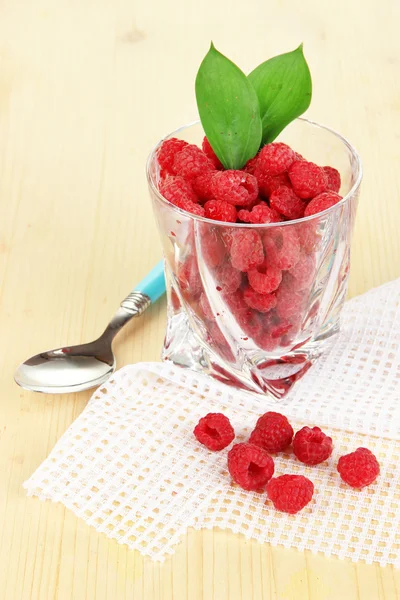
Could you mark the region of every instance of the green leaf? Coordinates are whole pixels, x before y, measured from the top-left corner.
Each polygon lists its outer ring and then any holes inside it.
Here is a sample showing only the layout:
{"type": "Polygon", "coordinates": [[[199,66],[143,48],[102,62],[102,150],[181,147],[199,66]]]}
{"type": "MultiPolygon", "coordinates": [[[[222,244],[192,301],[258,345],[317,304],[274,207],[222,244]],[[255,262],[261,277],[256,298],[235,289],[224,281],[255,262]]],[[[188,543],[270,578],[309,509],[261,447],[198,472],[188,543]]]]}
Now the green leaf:
{"type": "Polygon", "coordinates": [[[310,72],[303,53],[302,43],[296,50],[271,58],[260,65],[250,73],[248,77],[258,96],[263,129],[262,138],[263,144],[272,142],[289,123],[306,111],[310,104],[312,93],[312,84],[310,72]]]}
{"type": "Polygon", "coordinates": [[[206,135],[214,151],[226,169],[239,169],[258,152],[261,141],[262,129],[259,105],[257,95],[245,74],[231,61],[215,49],[212,43],[210,49],[203,60],[198,71],[195,84],[196,98],[201,122],[206,135]]]}

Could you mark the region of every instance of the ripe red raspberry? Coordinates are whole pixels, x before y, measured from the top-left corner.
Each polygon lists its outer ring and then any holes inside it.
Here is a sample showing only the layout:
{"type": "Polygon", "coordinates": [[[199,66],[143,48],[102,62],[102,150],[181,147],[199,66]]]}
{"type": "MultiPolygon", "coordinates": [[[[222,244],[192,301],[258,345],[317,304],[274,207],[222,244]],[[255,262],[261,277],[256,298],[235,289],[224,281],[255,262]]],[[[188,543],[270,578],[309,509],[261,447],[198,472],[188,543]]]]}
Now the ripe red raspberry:
{"type": "Polygon", "coordinates": [[[342,198],[340,195],[333,191],[329,191],[320,194],[314,197],[308,204],[305,210],[304,215],[305,217],[317,214],[324,211],[338,203],[342,198]]]}
{"type": "Polygon", "coordinates": [[[264,253],[262,241],[257,231],[250,229],[239,229],[233,233],[232,238],[231,251],[231,262],[232,266],[241,271],[248,271],[260,265],[264,260],[264,253]]]}
{"type": "Polygon", "coordinates": [[[275,228],[270,231],[266,231],[263,237],[264,246],[266,253],[268,263],[282,270],[290,269],[296,265],[300,257],[300,245],[298,237],[294,228],[290,226],[275,228]]]}
{"type": "Polygon", "coordinates": [[[260,195],[267,198],[270,198],[271,194],[281,186],[286,186],[291,188],[291,183],[289,178],[286,172],[276,176],[272,176],[261,171],[258,166],[255,167],[254,175],[258,181],[259,191],[260,195]]]}
{"type": "Polygon", "coordinates": [[[281,186],[270,195],[270,207],[279,213],[291,220],[303,218],[306,205],[306,203],[297,196],[292,189],[286,186],[281,186]]]}
{"type": "Polygon", "coordinates": [[[307,254],[312,253],[316,248],[320,239],[317,228],[316,224],[312,222],[305,222],[299,223],[296,227],[296,232],[298,236],[302,250],[307,254]]]}
{"type": "Polygon", "coordinates": [[[201,205],[193,203],[188,203],[184,205],[181,208],[192,214],[203,217],[205,216],[205,212],[203,207],[201,205]]]}
{"type": "Polygon", "coordinates": [[[243,296],[248,306],[260,312],[267,312],[276,306],[277,301],[274,294],[262,294],[255,291],[252,287],[249,286],[244,289],[243,296]]]}
{"type": "Polygon", "coordinates": [[[211,160],[214,165],[216,169],[220,170],[224,168],[222,164],[215,153],[208,140],[205,136],[202,143],[202,149],[205,155],[211,160]]]}
{"type": "Polygon", "coordinates": [[[279,318],[292,320],[290,318],[301,315],[304,307],[305,297],[303,293],[295,291],[295,279],[287,273],[283,277],[282,282],[276,293],[277,302],[277,306],[276,310],[279,318]]]}
{"type": "Polygon", "coordinates": [[[315,257],[308,255],[302,252],[298,261],[295,266],[290,269],[289,272],[296,280],[296,285],[295,283],[296,290],[300,291],[309,288],[314,278],[315,274],[315,257]]]}
{"type": "Polygon", "coordinates": [[[218,288],[226,294],[230,294],[236,291],[240,287],[242,280],[242,272],[231,266],[230,262],[226,262],[221,265],[217,268],[215,275],[215,281],[218,288]]]}
{"type": "Polygon", "coordinates": [[[204,206],[205,212],[205,216],[210,219],[226,222],[236,222],[237,218],[237,211],[235,207],[227,202],[213,199],[207,201],[204,206]]]}
{"type": "Polygon", "coordinates": [[[189,293],[193,297],[199,296],[203,288],[200,273],[198,267],[196,257],[190,256],[183,262],[178,264],[177,269],[177,275],[181,290],[189,293]]]}
{"type": "Polygon", "coordinates": [[[267,412],[258,419],[256,426],[249,439],[250,442],[260,446],[269,452],[281,452],[288,448],[292,441],[294,431],[287,418],[282,414],[275,412],[267,412]]]}
{"type": "Polygon", "coordinates": [[[159,190],[162,195],[171,203],[181,208],[188,203],[197,203],[197,197],[189,183],[184,178],[177,176],[170,176],[160,183],[159,190]]]}
{"type": "Polygon", "coordinates": [[[266,489],[268,498],[272,501],[276,509],[291,514],[295,514],[304,508],[312,499],[314,491],[314,485],[309,479],[301,475],[283,475],[279,477],[271,479],[268,484],[266,489]]]}
{"type": "Polygon", "coordinates": [[[332,438],[328,436],[318,427],[311,428],[306,426],[304,427],[295,434],[293,441],[293,450],[296,457],[305,464],[310,465],[316,465],[326,460],[331,456],[333,448],[332,438]]]}
{"type": "Polygon", "coordinates": [[[325,191],[327,187],[327,178],[322,168],[311,162],[305,161],[295,161],[291,166],[288,172],[293,189],[297,196],[303,199],[307,199],[312,198],[325,191]]]}
{"type": "Polygon", "coordinates": [[[265,145],[260,151],[258,157],[258,167],[260,171],[271,176],[276,176],[287,171],[294,161],[295,159],[295,153],[290,147],[283,143],[275,142],[265,145]]]}
{"type": "Polygon", "coordinates": [[[186,141],[175,138],[171,138],[164,141],[161,145],[157,152],[157,156],[158,162],[162,170],[166,171],[168,173],[173,173],[173,165],[174,159],[176,154],[181,151],[184,147],[188,145],[186,141]]]}
{"type": "Polygon", "coordinates": [[[270,265],[268,259],[265,259],[263,263],[257,267],[249,271],[248,272],[248,280],[251,287],[257,292],[261,294],[269,294],[278,288],[282,279],[282,274],[281,270],[273,265],[270,265]]]}
{"type": "Polygon", "coordinates": [[[226,254],[226,249],[224,244],[217,231],[213,229],[209,229],[201,233],[203,234],[199,237],[202,258],[207,266],[214,268],[220,265],[224,261],[226,254]]]}
{"type": "Polygon", "coordinates": [[[339,171],[334,168],[326,165],[323,169],[325,174],[327,178],[327,190],[333,191],[338,193],[340,189],[341,185],[341,177],[339,171]]]}
{"type": "Polygon", "coordinates": [[[288,334],[293,328],[293,323],[286,319],[280,319],[278,323],[270,328],[270,333],[272,338],[274,339],[279,338],[288,334]]]}
{"type": "Polygon", "coordinates": [[[270,208],[266,202],[260,201],[257,205],[253,207],[251,211],[246,209],[242,209],[238,211],[238,217],[242,222],[256,224],[261,224],[266,223],[277,222],[281,221],[280,215],[274,210],[270,208]]]}
{"type": "Polygon", "coordinates": [[[349,485],[354,488],[362,488],[369,485],[375,481],[380,472],[380,466],[375,456],[369,449],[360,447],[355,451],[341,457],[338,462],[337,469],[342,479],[349,485]]]}
{"type": "Polygon", "coordinates": [[[227,202],[237,206],[245,206],[258,198],[258,186],[256,178],[252,175],[243,171],[237,170],[229,170],[218,172],[213,179],[212,187],[215,199],[227,202]]]}
{"type": "Polygon", "coordinates": [[[212,188],[212,180],[215,174],[215,171],[206,171],[195,178],[192,183],[192,187],[195,193],[201,202],[213,199],[212,188]]]}
{"type": "Polygon", "coordinates": [[[244,171],[253,175],[254,175],[255,170],[258,163],[258,153],[256,156],[248,160],[243,169],[244,171]]]}
{"type": "Polygon", "coordinates": [[[233,440],[235,436],[234,430],[230,423],[229,419],[224,415],[220,413],[208,413],[206,416],[200,419],[193,432],[198,441],[211,450],[218,451],[223,449],[229,445],[233,440]]]}
{"type": "Polygon", "coordinates": [[[271,478],[274,472],[274,463],[272,457],[264,450],[252,444],[246,443],[240,443],[234,445],[228,454],[228,470],[233,480],[243,489],[256,491],[262,489],[271,478]]]}
{"type": "Polygon", "coordinates": [[[192,180],[206,171],[215,170],[215,167],[209,158],[205,155],[203,151],[194,144],[187,145],[179,152],[175,156],[173,164],[173,172],[183,177],[188,180],[192,180]]]}

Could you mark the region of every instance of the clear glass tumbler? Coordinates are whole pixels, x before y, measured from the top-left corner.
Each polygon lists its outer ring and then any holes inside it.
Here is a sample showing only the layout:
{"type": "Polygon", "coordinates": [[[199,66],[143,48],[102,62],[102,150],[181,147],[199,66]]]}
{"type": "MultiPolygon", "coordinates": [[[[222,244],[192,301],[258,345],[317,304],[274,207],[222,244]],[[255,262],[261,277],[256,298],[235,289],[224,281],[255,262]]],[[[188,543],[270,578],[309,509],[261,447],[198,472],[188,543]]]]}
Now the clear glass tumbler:
{"type": "MultiPolygon", "coordinates": [[[[340,314],[346,295],[349,270],[351,239],[362,175],[361,163],[356,151],[343,137],[331,130],[305,119],[296,119],[278,138],[311,161],[338,169],[342,179],[341,194],[343,198],[337,205],[317,215],[299,220],[257,225],[236,223],[226,224],[189,214],[170,204],[158,191],[160,172],[157,160],[157,146],[148,158],[147,173],[150,192],[163,246],[168,299],[168,321],[163,353],[163,359],[210,375],[225,383],[261,394],[267,393],[279,398],[286,394],[295,381],[304,374],[324,349],[327,341],[339,331],[340,314]],[[252,297],[249,281],[257,288],[257,283],[262,284],[270,258],[282,268],[280,285],[267,302],[258,296],[252,297]],[[237,268],[242,252],[264,253],[265,263],[248,273],[231,266],[231,255],[235,252],[237,268]]],[[[198,121],[171,133],[169,137],[177,137],[200,146],[204,133],[198,121]]]]}

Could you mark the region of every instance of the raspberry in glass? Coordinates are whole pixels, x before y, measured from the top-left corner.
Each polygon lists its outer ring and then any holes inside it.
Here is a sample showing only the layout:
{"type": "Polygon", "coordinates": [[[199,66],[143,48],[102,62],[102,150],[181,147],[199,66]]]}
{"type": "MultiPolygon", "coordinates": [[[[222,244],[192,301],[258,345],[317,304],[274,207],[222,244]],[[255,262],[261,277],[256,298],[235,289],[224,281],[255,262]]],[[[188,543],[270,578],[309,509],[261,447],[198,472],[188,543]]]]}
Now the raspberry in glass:
{"type": "Polygon", "coordinates": [[[248,306],[260,312],[267,312],[276,306],[277,302],[276,298],[274,294],[261,294],[255,291],[251,286],[247,286],[244,290],[243,295],[244,299],[248,306]]]}
{"type": "Polygon", "coordinates": [[[273,475],[274,471],[274,463],[272,458],[266,451],[259,447],[248,443],[242,443],[234,445],[228,454],[228,470],[233,480],[243,489],[256,491],[264,488],[273,475]]]}
{"type": "Polygon", "coordinates": [[[246,206],[250,203],[258,198],[258,186],[256,178],[252,175],[244,171],[236,170],[218,171],[213,179],[212,186],[214,199],[224,201],[237,206],[246,206]]]}
{"type": "Polygon", "coordinates": [[[340,195],[333,191],[329,191],[320,194],[314,197],[308,204],[305,210],[304,215],[305,217],[317,214],[324,211],[338,203],[342,198],[340,195]]]}
{"type": "Polygon", "coordinates": [[[206,171],[215,170],[215,167],[211,160],[196,145],[188,144],[179,152],[175,156],[173,164],[173,169],[174,173],[181,176],[190,181],[194,179],[206,171]]]}
{"type": "Polygon", "coordinates": [[[333,191],[338,193],[340,191],[341,183],[341,178],[340,174],[338,170],[332,167],[328,166],[324,166],[323,169],[325,174],[327,178],[327,190],[333,191]]]}
{"type": "Polygon", "coordinates": [[[182,209],[187,203],[196,203],[198,199],[191,186],[184,178],[177,176],[170,176],[160,183],[159,189],[162,195],[170,202],[182,209]]]}
{"type": "Polygon", "coordinates": [[[224,261],[226,254],[226,249],[224,244],[217,231],[213,229],[208,229],[202,233],[200,240],[201,254],[204,261],[209,267],[214,268],[220,265],[224,261]]]}
{"type": "Polygon", "coordinates": [[[192,182],[192,188],[194,192],[198,198],[201,203],[206,202],[205,201],[213,199],[212,190],[212,180],[215,174],[215,171],[207,171],[197,176],[192,182]]]}
{"type": "Polygon", "coordinates": [[[278,142],[274,142],[264,146],[260,151],[258,155],[258,160],[257,167],[261,172],[271,176],[276,176],[281,174],[288,170],[289,168],[295,160],[295,153],[290,147],[283,143],[278,142]]]}
{"type": "Polygon", "coordinates": [[[231,256],[231,262],[232,266],[241,271],[248,271],[263,263],[264,259],[264,253],[262,240],[258,232],[252,229],[240,229],[232,233],[232,242],[230,250],[231,256]]]}
{"type": "Polygon", "coordinates": [[[312,162],[304,161],[295,161],[289,169],[288,173],[294,192],[299,198],[306,199],[313,198],[327,189],[327,177],[323,169],[312,162]]]}
{"type": "Polygon", "coordinates": [[[269,263],[282,270],[290,269],[296,265],[300,257],[300,245],[298,237],[293,227],[287,226],[289,227],[280,227],[264,233],[263,240],[267,259],[269,263]]]}
{"type": "Polygon", "coordinates": [[[249,285],[257,292],[261,294],[269,294],[278,288],[282,280],[282,271],[274,265],[270,264],[267,257],[261,265],[247,272],[249,285]]]}
{"type": "Polygon", "coordinates": [[[276,211],[269,207],[267,203],[263,201],[259,201],[251,210],[245,209],[239,210],[237,215],[240,220],[245,223],[258,224],[277,222],[281,221],[281,217],[276,211]]]}
{"type": "Polygon", "coordinates": [[[184,147],[188,145],[186,141],[175,138],[171,138],[164,141],[161,145],[157,152],[157,156],[158,162],[162,170],[166,171],[168,173],[173,173],[173,165],[174,159],[176,154],[181,151],[184,147]]]}
{"type": "Polygon", "coordinates": [[[236,292],[240,286],[242,281],[242,273],[238,270],[233,267],[229,261],[226,261],[218,267],[215,273],[215,280],[218,286],[218,288],[226,294],[230,294],[236,292]]]}
{"type": "Polygon", "coordinates": [[[215,451],[219,451],[227,447],[233,440],[235,436],[234,430],[228,418],[221,413],[208,413],[206,416],[200,419],[193,432],[197,440],[211,450],[215,451]]]}
{"type": "Polygon", "coordinates": [[[260,195],[268,199],[269,199],[272,193],[280,187],[285,186],[291,188],[291,183],[288,175],[286,172],[276,176],[272,176],[266,173],[260,171],[257,165],[254,172],[254,174],[258,183],[260,195]]]}
{"type": "Polygon", "coordinates": [[[202,149],[205,155],[211,160],[214,165],[216,169],[220,170],[224,168],[211,146],[207,138],[208,137],[204,137],[202,144],[202,149]]]}
{"type": "Polygon", "coordinates": [[[200,273],[198,267],[196,258],[192,256],[188,256],[185,261],[178,264],[177,269],[177,275],[181,290],[188,293],[194,297],[199,296],[203,288],[200,273]]]}
{"type": "Polygon", "coordinates": [[[300,219],[304,216],[304,212],[307,204],[297,196],[292,189],[286,186],[281,186],[270,195],[270,207],[280,214],[286,217],[290,220],[300,219]]]}
{"type": "Polygon", "coordinates": [[[309,288],[313,281],[315,276],[315,268],[316,268],[314,255],[308,255],[302,252],[301,251],[300,257],[295,266],[289,270],[290,275],[292,275],[296,281],[296,283],[293,282],[295,288],[299,291],[309,288]]]}
{"type": "Polygon", "coordinates": [[[237,219],[237,211],[234,205],[228,203],[228,202],[213,199],[207,201],[204,206],[205,216],[210,219],[226,222],[230,222],[234,223],[237,219]]]}

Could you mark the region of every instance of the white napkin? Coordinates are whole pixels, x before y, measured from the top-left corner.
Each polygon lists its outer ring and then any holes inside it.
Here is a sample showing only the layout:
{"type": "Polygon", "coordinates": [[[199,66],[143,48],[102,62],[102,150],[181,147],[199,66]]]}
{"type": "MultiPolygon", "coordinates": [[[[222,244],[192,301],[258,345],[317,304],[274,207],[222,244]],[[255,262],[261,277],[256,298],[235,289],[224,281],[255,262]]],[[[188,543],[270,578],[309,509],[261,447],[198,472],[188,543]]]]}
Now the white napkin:
{"type": "Polygon", "coordinates": [[[400,279],[349,301],[344,308],[341,331],[329,349],[281,402],[236,391],[199,374],[164,363],[144,363],[123,368],[105,385],[94,393],[87,407],[58,442],[50,455],[24,485],[29,495],[62,503],[96,529],[158,561],[170,554],[187,528],[226,528],[257,540],[372,563],[400,565],[400,290],[400,279]],[[306,425],[319,425],[334,438],[334,452],[328,463],[314,467],[305,467],[289,453],[275,457],[275,474],[300,473],[310,478],[316,487],[313,501],[301,512],[293,516],[277,512],[264,495],[244,491],[232,484],[227,469],[227,449],[214,453],[201,446],[191,433],[199,418],[210,412],[222,412],[229,417],[237,435],[236,441],[246,440],[259,415],[268,410],[277,410],[287,415],[296,429],[306,425]],[[361,491],[353,490],[342,483],[336,469],[338,457],[361,446],[369,447],[381,463],[381,473],[376,483],[361,491]]]}

